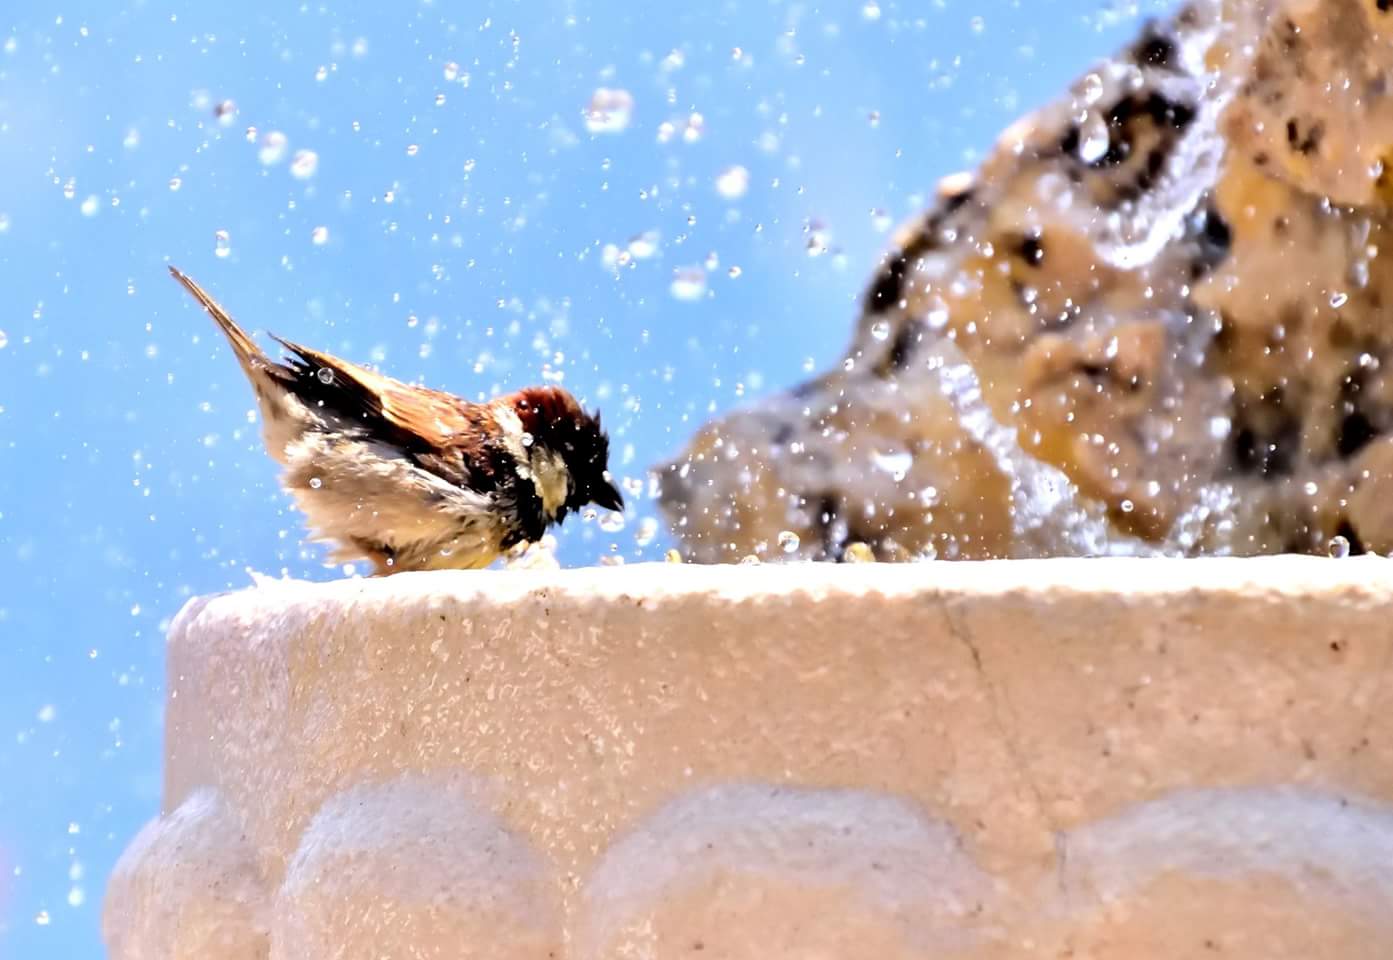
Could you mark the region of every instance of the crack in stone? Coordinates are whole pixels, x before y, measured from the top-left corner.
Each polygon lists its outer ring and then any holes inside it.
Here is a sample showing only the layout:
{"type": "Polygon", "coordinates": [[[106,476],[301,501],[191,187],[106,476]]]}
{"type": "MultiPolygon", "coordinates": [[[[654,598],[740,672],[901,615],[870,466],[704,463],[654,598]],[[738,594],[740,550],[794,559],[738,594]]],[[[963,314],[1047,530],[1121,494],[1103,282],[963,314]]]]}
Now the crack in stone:
{"type": "Polygon", "coordinates": [[[1067,836],[1050,814],[1043,792],[1033,774],[1016,736],[1019,722],[1008,695],[991,678],[968,626],[954,616],[947,597],[940,594],[935,598],[950,636],[968,651],[979,679],[988,697],[992,721],[1014,765],[1018,776],[1035,802],[1038,815],[1052,833],[1056,859],[1054,870],[1061,892],[1067,893],[1065,873],[1068,851],[1067,836]]]}

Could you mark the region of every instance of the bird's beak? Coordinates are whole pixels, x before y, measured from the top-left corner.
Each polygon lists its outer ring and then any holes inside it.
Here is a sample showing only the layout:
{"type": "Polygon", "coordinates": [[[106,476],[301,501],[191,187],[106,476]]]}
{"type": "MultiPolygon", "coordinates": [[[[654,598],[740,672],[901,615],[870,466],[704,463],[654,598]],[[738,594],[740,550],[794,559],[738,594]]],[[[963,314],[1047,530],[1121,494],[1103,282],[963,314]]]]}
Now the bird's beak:
{"type": "Polygon", "coordinates": [[[596,487],[592,496],[592,502],[603,508],[614,511],[623,511],[624,503],[622,495],[612,482],[605,480],[596,487]]]}

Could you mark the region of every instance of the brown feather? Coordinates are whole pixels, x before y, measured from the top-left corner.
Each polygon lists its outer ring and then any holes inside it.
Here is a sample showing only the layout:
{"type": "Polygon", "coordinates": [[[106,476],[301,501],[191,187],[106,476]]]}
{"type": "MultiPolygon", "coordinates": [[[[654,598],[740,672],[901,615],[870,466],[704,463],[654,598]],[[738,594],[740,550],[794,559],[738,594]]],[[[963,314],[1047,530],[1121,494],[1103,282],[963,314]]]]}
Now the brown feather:
{"type": "Polygon", "coordinates": [[[557,425],[572,425],[579,422],[585,415],[579,404],[569,393],[557,386],[524,387],[505,398],[516,410],[526,430],[536,436],[545,436],[557,425]]]}
{"type": "Polygon", "coordinates": [[[274,338],[296,356],[297,391],[306,402],[320,402],[351,421],[369,422],[389,428],[405,449],[416,451],[450,447],[460,442],[462,433],[477,425],[473,404],[444,392],[405,383],[351,362],[280,337],[274,338]]]}

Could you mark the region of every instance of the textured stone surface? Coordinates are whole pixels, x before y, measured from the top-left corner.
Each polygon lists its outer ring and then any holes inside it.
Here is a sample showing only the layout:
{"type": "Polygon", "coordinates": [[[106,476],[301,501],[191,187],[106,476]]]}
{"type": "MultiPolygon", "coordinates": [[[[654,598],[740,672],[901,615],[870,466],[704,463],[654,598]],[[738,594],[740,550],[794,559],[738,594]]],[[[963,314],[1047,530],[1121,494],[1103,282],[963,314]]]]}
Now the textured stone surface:
{"type": "Polygon", "coordinates": [[[639,566],[592,570],[413,574],[324,584],[268,581],[255,589],[190,602],[170,630],[165,812],[130,844],[108,890],[104,925],[113,960],[447,957],[937,957],[1244,958],[1379,958],[1393,935],[1393,641],[1390,562],[1286,557],[1249,560],[1068,560],[896,565],[639,566]]]}
{"type": "Polygon", "coordinates": [[[976,173],[945,179],[935,208],[903,229],[868,287],[848,352],[832,372],[706,426],[660,473],[664,508],[690,557],[706,562],[777,553],[780,531],[798,534],[802,557],[840,558],[849,542],[865,542],[880,559],[1017,557],[1111,553],[1245,554],[1324,551],[1337,534],[1360,550],[1393,551],[1393,387],[1383,366],[1393,354],[1390,206],[1393,196],[1393,12],[1384,0],[1200,0],[1087,73],[1060,99],[1009,128],[976,173]]]}
{"type": "Polygon", "coordinates": [[[103,929],[112,955],[120,957],[200,957],[216,960],[267,957],[270,903],[265,894],[266,884],[235,812],[230,810],[216,789],[197,789],[167,815],[148,824],[132,842],[111,878],[103,929]]]}

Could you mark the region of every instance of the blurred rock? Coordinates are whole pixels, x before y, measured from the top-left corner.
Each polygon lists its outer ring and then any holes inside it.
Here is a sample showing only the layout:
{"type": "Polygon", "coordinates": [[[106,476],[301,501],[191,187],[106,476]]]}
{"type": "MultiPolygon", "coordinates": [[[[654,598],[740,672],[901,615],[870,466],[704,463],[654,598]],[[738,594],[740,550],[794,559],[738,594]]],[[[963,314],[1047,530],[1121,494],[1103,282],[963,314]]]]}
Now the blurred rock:
{"type": "Polygon", "coordinates": [[[776,554],[781,531],[798,535],[796,556],[839,560],[848,542],[865,541],[881,560],[1099,554],[1248,554],[1325,551],[1332,536],[1344,536],[1354,552],[1393,550],[1393,524],[1380,504],[1393,498],[1382,437],[1393,427],[1393,389],[1383,368],[1393,342],[1383,305],[1393,299],[1393,269],[1379,251],[1391,242],[1393,187],[1393,11],[1384,0],[1217,2],[1192,4],[1166,23],[1152,23],[1116,58],[1093,68],[1057,101],[1007,129],[977,173],[946,178],[935,207],[901,231],[867,291],[852,343],[837,368],[793,390],[707,425],[674,460],[659,467],[663,505],[690,560],[709,562],[776,554]]]}

